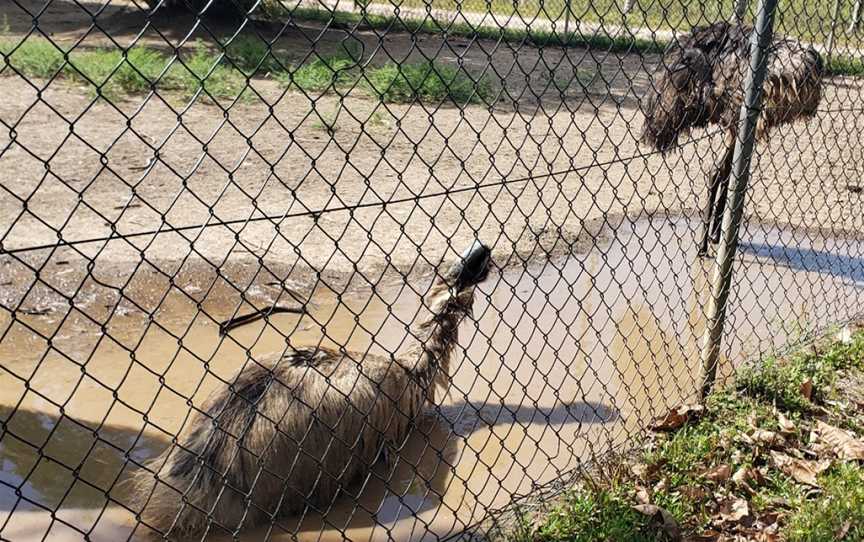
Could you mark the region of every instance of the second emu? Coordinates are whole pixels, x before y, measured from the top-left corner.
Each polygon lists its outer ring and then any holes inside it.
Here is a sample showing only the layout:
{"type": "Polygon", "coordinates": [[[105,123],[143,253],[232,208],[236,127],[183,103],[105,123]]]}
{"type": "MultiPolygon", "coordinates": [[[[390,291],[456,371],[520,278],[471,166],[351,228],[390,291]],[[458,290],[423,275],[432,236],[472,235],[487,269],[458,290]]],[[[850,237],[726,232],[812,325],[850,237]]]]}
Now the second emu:
{"type": "Polygon", "coordinates": [[[477,241],[454,265],[435,280],[425,301],[431,315],[419,327],[416,346],[407,356],[387,357],[322,348],[294,349],[263,364],[252,362],[238,374],[230,387],[217,391],[171,447],[138,472],[134,481],[134,496],[144,524],[164,535],[189,535],[216,527],[230,531],[275,520],[276,516],[300,512],[309,505],[325,512],[337,497],[368,475],[381,454],[401,446],[426,405],[435,402],[436,390],[448,385],[451,355],[457,345],[459,323],[472,313],[475,286],[489,275],[490,250],[477,241]]]}
{"type": "MultiPolygon", "coordinates": [[[[706,255],[709,238],[714,245],[719,242],[738,129],[739,116],[745,93],[744,86],[749,69],[752,27],[724,22],[698,27],[671,44],[666,50],[646,96],[645,105],[645,121],[641,140],[656,150],[666,153],[675,147],[680,137],[692,128],[716,124],[725,130],[725,149],[720,163],[715,167],[710,179],[708,198],[703,219],[703,235],[699,249],[700,256],[706,255]]],[[[815,116],[822,94],[823,61],[816,50],[797,41],[776,35],[767,52],[767,69],[763,91],[762,105],[757,126],[757,137],[764,138],[772,127],[815,116]]]]}

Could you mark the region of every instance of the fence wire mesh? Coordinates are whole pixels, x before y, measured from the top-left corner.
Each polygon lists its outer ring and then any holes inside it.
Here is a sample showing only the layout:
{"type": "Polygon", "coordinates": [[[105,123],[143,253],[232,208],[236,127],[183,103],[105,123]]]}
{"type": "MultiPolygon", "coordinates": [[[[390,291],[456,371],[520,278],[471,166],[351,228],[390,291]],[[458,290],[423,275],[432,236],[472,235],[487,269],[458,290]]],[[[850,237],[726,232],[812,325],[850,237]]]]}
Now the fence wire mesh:
{"type": "MultiPolygon", "coordinates": [[[[758,7],[742,1],[534,1],[284,2],[280,0],[11,0],[0,4],[0,454],[0,537],[5,540],[125,540],[154,536],[166,539],[443,540],[467,536],[521,497],[559,492],[585,467],[638,445],[651,420],[700,392],[700,350],[712,280],[713,252],[698,256],[710,179],[725,157],[731,125],[715,117],[738,118],[743,80],[713,80],[715,93],[686,95],[679,107],[713,121],[681,136],[669,154],[639,144],[647,96],[657,90],[663,51],[675,36],[743,13],[751,22],[758,7]],[[263,309],[267,317],[234,328],[223,323],[263,309]]],[[[774,31],[819,52],[822,97],[811,118],[787,118],[756,143],[721,346],[720,380],[731,377],[734,366],[862,314],[862,65],[857,2],[780,0],[774,31]]],[[[749,60],[730,44],[735,26],[706,46],[710,71],[724,63],[746,75],[749,60]]],[[[795,73],[799,59],[774,53],[768,73],[795,73]]],[[[807,94],[792,84],[794,104],[807,94]]]]}

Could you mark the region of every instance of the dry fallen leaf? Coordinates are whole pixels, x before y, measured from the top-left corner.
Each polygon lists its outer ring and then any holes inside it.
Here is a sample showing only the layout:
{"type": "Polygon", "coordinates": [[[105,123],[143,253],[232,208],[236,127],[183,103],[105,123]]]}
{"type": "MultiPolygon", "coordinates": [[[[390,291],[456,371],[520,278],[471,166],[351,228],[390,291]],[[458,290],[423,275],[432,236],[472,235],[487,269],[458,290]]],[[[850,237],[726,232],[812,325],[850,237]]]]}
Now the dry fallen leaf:
{"type": "Polygon", "coordinates": [[[758,521],[762,526],[763,529],[770,527],[777,528],[777,522],[781,515],[778,511],[774,511],[763,514],[759,517],[758,521]]]}
{"type": "Polygon", "coordinates": [[[719,503],[719,517],[725,522],[729,522],[736,523],[740,522],[745,518],[749,516],[749,508],[747,500],[731,497],[719,503]]]}
{"type": "Polygon", "coordinates": [[[712,530],[708,530],[698,535],[692,535],[687,537],[683,542],[718,542],[720,539],[721,533],[717,531],[712,530]]]}
{"type": "Polygon", "coordinates": [[[751,478],[750,469],[746,467],[741,467],[736,471],[732,477],[733,482],[737,484],[744,484],[748,482],[751,478]]]}
{"type": "Polygon", "coordinates": [[[729,479],[731,475],[731,470],[730,466],[725,464],[721,464],[703,473],[703,476],[707,479],[716,482],[721,482],[729,479]]]}
{"type": "Polygon", "coordinates": [[[680,405],[673,408],[663,417],[656,420],[650,428],[655,431],[671,431],[679,428],[692,418],[699,417],[705,408],[700,405],[694,404],[692,405],[680,405]]]}
{"type": "Polygon", "coordinates": [[[755,412],[751,412],[748,416],[746,420],[747,423],[751,428],[756,429],[758,428],[758,423],[759,417],[757,413],[755,412]]]}
{"type": "Polygon", "coordinates": [[[688,485],[686,486],[682,486],[677,489],[677,492],[691,501],[698,502],[703,500],[707,496],[707,492],[703,487],[697,486],[688,485]]]}
{"type": "Polygon", "coordinates": [[[834,540],[841,541],[845,539],[848,532],[851,527],[851,522],[847,519],[843,524],[834,534],[834,540]]]}
{"type": "Polygon", "coordinates": [[[824,455],[830,455],[832,452],[832,447],[828,444],[820,439],[819,433],[811,430],[809,448],[804,450],[808,455],[812,455],[815,457],[820,457],[824,455]]]}
{"type": "Polygon", "coordinates": [[[672,541],[681,541],[681,531],[674,517],[666,510],[658,506],[649,504],[633,505],[633,509],[645,515],[650,517],[657,522],[672,541]]]}
{"type": "Polygon", "coordinates": [[[800,386],[800,391],[803,396],[809,401],[812,397],[812,393],[813,389],[812,380],[808,378],[803,381],[800,386]]]}
{"type": "Polygon", "coordinates": [[[797,481],[815,487],[820,487],[816,476],[830,467],[830,461],[825,460],[821,461],[811,461],[793,458],[780,452],[772,451],[771,453],[773,462],[777,468],[791,476],[797,481]]]}
{"type": "Polygon", "coordinates": [[[758,429],[751,436],[753,441],[758,444],[769,447],[778,446],[784,443],[785,441],[784,437],[778,433],[766,430],[758,429]]]}
{"type": "Polygon", "coordinates": [[[756,492],[751,486],[749,482],[753,481],[755,482],[759,482],[761,478],[756,470],[751,468],[743,467],[737,470],[732,477],[733,482],[739,487],[749,494],[753,496],[756,492]]]}
{"type": "Polygon", "coordinates": [[[633,474],[639,478],[644,479],[648,472],[648,466],[643,463],[637,463],[632,465],[631,466],[631,470],[633,474]]]}
{"type": "Polygon", "coordinates": [[[782,433],[790,434],[795,432],[796,428],[795,424],[785,416],[784,416],[782,412],[778,412],[778,425],[782,433]]]}
{"type": "Polygon", "coordinates": [[[650,495],[647,489],[640,486],[636,486],[636,500],[641,504],[650,504],[650,495]]]}
{"type": "Polygon", "coordinates": [[[829,445],[838,458],[850,460],[859,460],[864,459],[864,442],[853,437],[843,430],[820,421],[816,422],[816,431],[820,439],[829,445]]]}
{"type": "Polygon", "coordinates": [[[767,477],[769,469],[766,465],[761,467],[752,469],[750,473],[753,477],[753,479],[757,484],[761,485],[765,483],[766,475],[767,477]]]}
{"type": "Polygon", "coordinates": [[[747,528],[745,529],[737,528],[735,534],[730,534],[719,540],[718,542],[778,542],[782,539],[777,535],[773,533],[767,533],[756,528],[747,528]]]}

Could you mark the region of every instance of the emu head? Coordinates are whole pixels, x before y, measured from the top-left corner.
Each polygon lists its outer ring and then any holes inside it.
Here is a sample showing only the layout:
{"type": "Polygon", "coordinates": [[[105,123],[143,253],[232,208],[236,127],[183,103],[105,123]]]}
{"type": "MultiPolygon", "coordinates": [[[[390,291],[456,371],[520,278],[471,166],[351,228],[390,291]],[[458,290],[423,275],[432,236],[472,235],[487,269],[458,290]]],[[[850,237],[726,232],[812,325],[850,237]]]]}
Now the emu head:
{"type": "Polygon", "coordinates": [[[664,56],[663,60],[654,77],[644,102],[645,119],[640,141],[654,149],[665,153],[676,145],[679,137],[693,127],[704,126],[710,118],[708,103],[712,68],[705,53],[695,48],[683,48],[674,45],[664,56]]]}
{"type": "Polygon", "coordinates": [[[491,259],[491,250],[478,240],[475,240],[473,244],[448,268],[439,274],[433,285],[429,296],[433,312],[439,312],[448,309],[463,313],[470,314],[473,303],[474,287],[488,278],[491,259]]]}

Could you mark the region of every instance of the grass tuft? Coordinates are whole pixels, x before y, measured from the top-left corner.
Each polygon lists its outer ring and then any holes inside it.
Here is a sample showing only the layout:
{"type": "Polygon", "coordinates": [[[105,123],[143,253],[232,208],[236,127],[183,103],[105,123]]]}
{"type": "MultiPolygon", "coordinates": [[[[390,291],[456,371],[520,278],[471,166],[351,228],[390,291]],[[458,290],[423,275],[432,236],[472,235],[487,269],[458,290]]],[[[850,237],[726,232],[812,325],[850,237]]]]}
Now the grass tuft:
{"type": "Polygon", "coordinates": [[[177,77],[184,89],[190,94],[197,92],[203,85],[203,90],[208,94],[215,97],[237,97],[245,87],[245,79],[238,69],[220,62],[219,55],[210,51],[199,41],[194,45],[192,54],[183,59],[183,64],[176,61],[171,68],[173,77],[177,77]]]}
{"type": "Polygon", "coordinates": [[[493,100],[491,86],[485,78],[476,81],[460,68],[428,61],[420,63],[398,65],[392,62],[378,68],[372,69],[367,72],[368,87],[373,94],[385,102],[407,103],[419,100],[432,102],[451,101],[458,105],[493,100]]]}
{"type": "Polygon", "coordinates": [[[335,134],[339,129],[338,121],[341,108],[337,108],[337,109],[327,112],[326,111],[314,110],[315,115],[317,116],[317,120],[314,120],[312,124],[313,128],[327,132],[331,136],[335,134]]]}
{"type": "Polygon", "coordinates": [[[628,497],[629,487],[619,486],[597,491],[588,489],[571,491],[564,497],[562,502],[547,515],[530,536],[522,539],[537,542],[556,542],[560,541],[577,542],[605,542],[611,540],[621,541],[644,542],[659,540],[656,530],[650,526],[647,518],[632,508],[628,497]]]}
{"type": "Polygon", "coordinates": [[[742,393],[771,402],[782,408],[799,412],[809,410],[814,404],[802,394],[802,387],[808,379],[812,385],[815,402],[821,400],[825,392],[829,391],[836,380],[838,370],[864,366],[864,336],[859,334],[848,344],[837,343],[832,345],[823,351],[802,351],[783,359],[772,357],[766,358],[756,365],[741,370],[736,380],[737,389],[742,393]]]}
{"type": "Polygon", "coordinates": [[[293,71],[283,72],[276,77],[288,87],[294,86],[305,91],[325,91],[352,85],[358,77],[354,69],[357,65],[357,61],[345,55],[334,55],[323,57],[316,57],[310,62],[304,63],[293,71]]]}
{"type": "Polygon", "coordinates": [[[786,541],[791,542],[834,542],[839,539],[838,533],[846,526],[845,540],[864,540],[864,471],[860,466],[849,464],[840,464],[821,479],[824,493],[819,500],[803,500],[791,517],[786,532],[786,541]]]}
{"type": "MultiPolygon", "coordinates": [[[[166,57],[155,51],[145,48],[136,47],[128,51],[125,59],[121,51],[98,49],[70,53],[70,62],[64,68],[64,74],[73,81],[91,86],[107,96],[115,96],[123,92],[131,93],[147,91],[151,88],[161,72],[165,69],[167,62],[166,57]]],[[[179,88],[180,84],[169,76],[161,81],[160,89],[179,88]]]]}
{"type": "Polygon", "coordinates": [[[829,75],[864,76],[864,60],[858,57],[842,56],[832,56],[828,62],[826,71],[829,75]]]}
{"type": "Polygon", "coordinates": [[[209,51],[200,41],[193,45],[192,50],[180,53],[180,58],[171,62],[168,56],[152,48],[136,46],[125,52],[116,48],[99,47],[76,50],[68,53],[68,62],[64,60],[64,53],[46,39],[31,38],[20,43],[10,40],[0,40],[0,50],[6,62],[26,77],[50,78],[58,74],[72,81],[86,86],[102,96],[115,97],[123,93],[138,93],[153,90],[177,90],[189,95],[196,93],[202,86],[211,97],[235,97],[244,90],[245,80],[242,72],[221,60],[219,54],[209,51]]]}
{"type": "Polygon", "coordinates": [[[0,39],[0,52],[3,56],[3,62],[0,66],[0,72],[4,71],[8,65],[24,75],[42,78],[51,78],[60,70],[64,63],[64,52],[49,41],[41,38],[30,37],[22,42],[12,39],[0,39]]]}
{"type": "Polygon", "coordinates": [[[235,66],[247,76],[251,76],[257,73],[265,73],[282,71],[282,64],[270,45],[262,39],[256,36],[243,35],[237,37],[225,48],[227,56],[235,66]]]}

